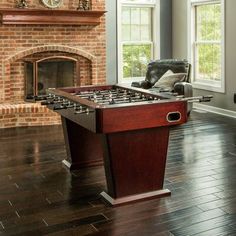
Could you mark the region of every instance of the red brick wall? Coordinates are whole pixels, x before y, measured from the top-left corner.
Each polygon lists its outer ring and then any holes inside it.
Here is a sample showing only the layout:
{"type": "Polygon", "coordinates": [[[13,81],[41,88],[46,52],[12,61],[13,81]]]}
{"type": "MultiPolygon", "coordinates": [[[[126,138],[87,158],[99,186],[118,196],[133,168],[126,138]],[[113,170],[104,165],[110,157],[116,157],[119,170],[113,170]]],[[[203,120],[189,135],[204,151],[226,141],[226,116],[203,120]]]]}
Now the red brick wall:
{"type": "MultiPolygon", "coordinates": [[[[12,105],[13,107],[19,103],[24,103],[24,87],[25,83],[24,78],[23,62],[26,58],[39,57],[48,52],[58,54],[71,56],[80,58],[82,68],[88,68],[89,71],[82,70],[81,77],[84,84],[105,84],[105,17],[102,17],[100,26],[81,26],[43,25],[0,25],[0,120],[4,123],[0,128],[27,125],[34,125],[34,122],[27,122],[28,118],[31,117],[31,112],[36,114],[37,119],[35,125],[46,125],[45,119],[40,118],[42,114],[37,115],[38,112],[32,108],[32,111],[20,115],[26,116],[24,120],[18,121],[16,117],[12,118],[16,122],[3,122],[4,104],[12,105]]],[[[67,9],[76,10],[79,0],[65,0],[59,9],[67,9]]],[[[92,10],[105,10],[105,0],[92,0],[92,10]]],[[[0,8],[15,8],[15,0],[0,0],[0,8]]],[[[37,0],[27,0],[29,8],[40,9],[47,9],[37,0]]],[[[55,119],[55,115],[51,116],[58,122],[58,117],[55,119]]],[[[19,112],[13,109],[12,113],[19,112]]],[[[7,114],[15,116],[16,114],[7,114]]]]}

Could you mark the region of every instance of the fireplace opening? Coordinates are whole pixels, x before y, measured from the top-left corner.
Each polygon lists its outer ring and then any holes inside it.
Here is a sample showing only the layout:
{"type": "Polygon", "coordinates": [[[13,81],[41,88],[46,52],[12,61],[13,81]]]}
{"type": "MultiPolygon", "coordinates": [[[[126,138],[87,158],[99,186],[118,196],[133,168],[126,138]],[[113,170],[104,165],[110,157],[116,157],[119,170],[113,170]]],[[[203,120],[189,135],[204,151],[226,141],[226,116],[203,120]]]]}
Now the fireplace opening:
{"type": "Polygon", "coordinates": [[[45,96],[48,88],[71,87],[80,85],[79,70],[78,60],[73,58],[55,56],[57,57],[50,57],[35,61],[25,61],[25,82],[26,80],[25,89],[26,100],[39,100],[45,96]]]}

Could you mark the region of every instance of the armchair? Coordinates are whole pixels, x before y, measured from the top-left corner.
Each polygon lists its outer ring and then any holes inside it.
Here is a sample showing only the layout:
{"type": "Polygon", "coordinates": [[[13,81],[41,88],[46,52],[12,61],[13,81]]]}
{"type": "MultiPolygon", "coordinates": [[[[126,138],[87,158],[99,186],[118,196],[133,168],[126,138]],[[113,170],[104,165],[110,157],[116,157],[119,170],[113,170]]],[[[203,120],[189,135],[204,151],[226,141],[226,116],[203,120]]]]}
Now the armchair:
{"type": "MultiPolygon", "coordinates": [[[[167,59],[163,59],[161,60],[157,60],[153,61],[148,64],[147,69],[145,80],[138,82],[132,82],[131,86],[146,89],[150,89],[157,92],[172,92],[176,93],[185,97],[192,97],[192,86],[190,83],[190,74],[191,66],[187,60],[167,59]],[[175,78],[179,75],[179,79],[175,78]]],[[[189,104],[188,109],[189,114],[193,105],[189,104]]]]}

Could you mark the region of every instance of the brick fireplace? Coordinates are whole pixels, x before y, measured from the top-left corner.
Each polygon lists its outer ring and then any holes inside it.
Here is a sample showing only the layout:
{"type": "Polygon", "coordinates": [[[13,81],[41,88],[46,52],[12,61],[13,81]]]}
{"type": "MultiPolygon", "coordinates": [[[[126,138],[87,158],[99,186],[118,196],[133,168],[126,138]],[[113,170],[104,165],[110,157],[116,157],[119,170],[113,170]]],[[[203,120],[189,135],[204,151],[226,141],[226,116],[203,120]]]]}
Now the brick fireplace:
{"type": "MultiPolygon", "coordinates": [[[[29,102],[25,100],[26,94],[26,63],[38,61],[50,58],[66,58],[76,62],[78,66],[76,68],[75,73],[78,73],[75,78],[74,86],[93,84],[105,84],[105,16],[100,17],[100,24],[95,25],[51,24],[22,24],[0,25],[0,120],[0,128],[24,126],[49,125],[60,123],[60,118],[55,114],[36,102],[29,102]]],[[[76,10],[78,4],[78,0],[64,0],[60,10],[76,10]]],[[[104,11],[105,7],[105,0],[92,0],[92,11],[104,11]]],[[[0,4],[0,8],[15,9],[15,1],[2,0],[0,4]]],[[[29,9],[45,9],[40,3],[40,1],[28,0],[29,9]]]]}

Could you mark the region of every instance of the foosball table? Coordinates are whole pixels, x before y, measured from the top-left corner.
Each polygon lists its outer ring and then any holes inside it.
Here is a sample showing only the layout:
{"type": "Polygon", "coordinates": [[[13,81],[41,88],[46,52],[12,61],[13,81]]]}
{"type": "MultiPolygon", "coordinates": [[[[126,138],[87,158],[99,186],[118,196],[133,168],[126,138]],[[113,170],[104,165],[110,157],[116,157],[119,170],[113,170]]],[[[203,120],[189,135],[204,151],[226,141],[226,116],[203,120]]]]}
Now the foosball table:
{"type": "Polygon", "coordinates": [[[107,185],[107,190],[101,193],[101,196],[112,205],[118,205],[135,201],[170,195],[170,191],[163,188],[167,152],[170,126],[179,125],[187,121],[187,101],[167,94],[160,94],[137,88],[116,85],[106,86],[94,86],[52,89],[48,89],[48,94],[43,104],[53,111],[58,112],[61,116],[64,135],[67,153],[67,158],[62,162],[72,170],[98,165],[104,165],[107,185]]]}

